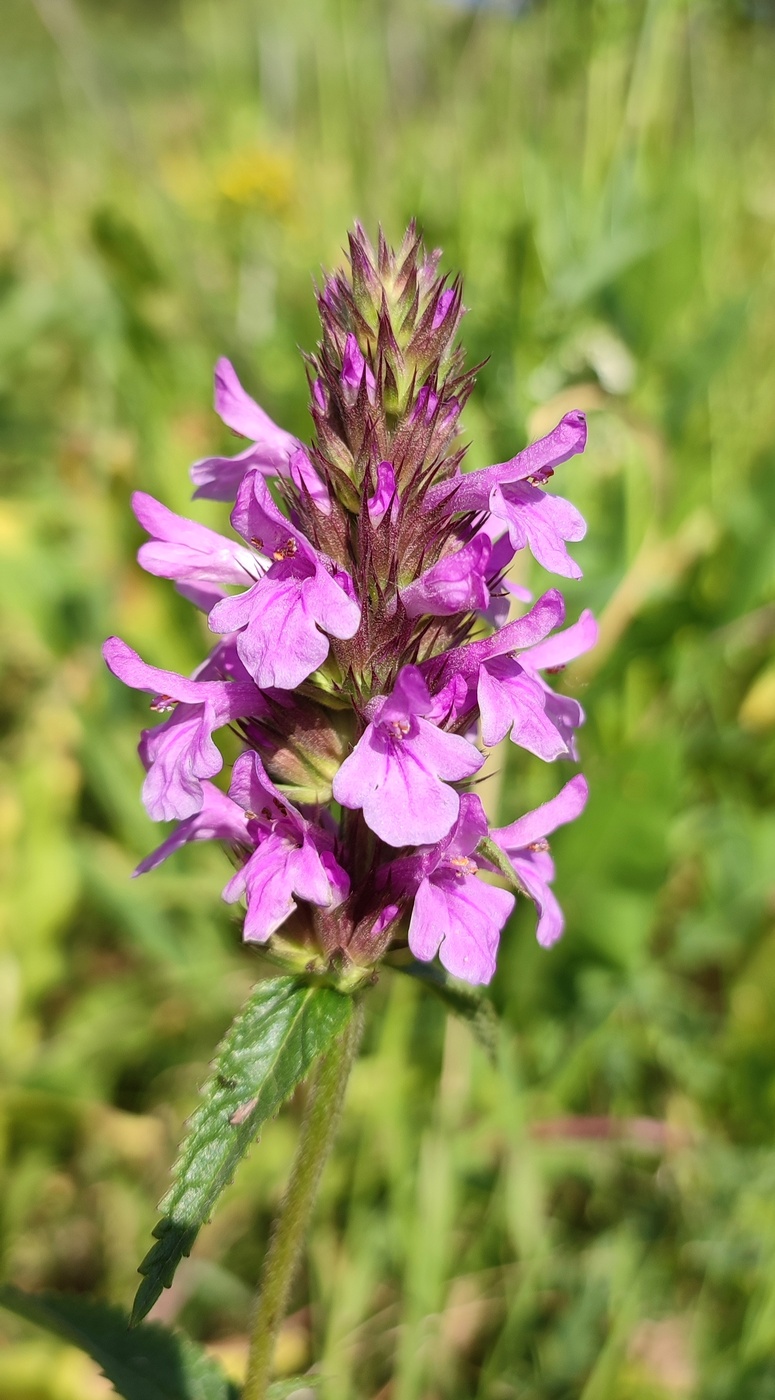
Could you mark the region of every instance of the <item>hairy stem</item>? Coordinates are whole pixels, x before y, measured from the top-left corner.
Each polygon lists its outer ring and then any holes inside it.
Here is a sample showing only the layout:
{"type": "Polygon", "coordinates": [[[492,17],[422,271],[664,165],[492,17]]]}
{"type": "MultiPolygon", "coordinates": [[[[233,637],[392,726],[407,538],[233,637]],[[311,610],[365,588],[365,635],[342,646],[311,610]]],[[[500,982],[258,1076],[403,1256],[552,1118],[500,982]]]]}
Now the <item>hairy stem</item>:
{"type": "Polygon", "coordinates": [[[287,1300],[323,1167],[332,1146],[342,1107],[346,1086],[362,1033],[363,1007],[357,1002],[349,1025],[314,1070],[309,1084],[307,1106],[289,1182],[273,1229],[262,1272],[252,1329],[246,1381],[241,1400],[266,1400],[276,1336],[284,1316],[287,1300]]]}

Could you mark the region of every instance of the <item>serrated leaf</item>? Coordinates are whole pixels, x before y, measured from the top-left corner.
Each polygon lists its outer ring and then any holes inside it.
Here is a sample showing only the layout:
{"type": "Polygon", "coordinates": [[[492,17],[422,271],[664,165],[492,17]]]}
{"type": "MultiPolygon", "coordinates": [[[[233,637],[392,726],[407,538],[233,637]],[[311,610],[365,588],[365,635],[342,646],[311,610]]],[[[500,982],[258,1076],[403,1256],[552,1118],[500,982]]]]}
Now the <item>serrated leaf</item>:
{"type": "Polygon", "coordinates": [[[223,1189],[230,1184],[237,1166],[248,1150],[263,1123],[273,1116],[345,1027],[354,1009],[351,999],[328,986],[312,985],[297,976],[282,976],[260,983],[235,1019],[216,1054],[212,1074],[202,1090],[203,1101],[195,1111],[173,1172],[174,1182],[160,1206],[163,1215],[154,1230],[156,1241],[138,1270],[145,1276],[135,1300],[131,1323],[139,1322],[170,1283],[182,1258],[189,1254],[200,1229],[208,1220],[223,1189]]]}
{"type": "Polygon", "coordinates": [[[409,962],[397,962],[393,964],[396,969],[424,984],[438,996],[450,1011],[466,1022],[475,1038],[483,1048],[492,1063],[496,1064],[499,1029],[499,1024],[496,1010],[490,998],[468,984],[451,977],[436,963],[413,960],[409,962]]]}
{"type": "Polygon", "coordinates": [[[227,1378],[217,1363],[188,1338],[154,1324],[145,1324],[130,1331],[128,1319],[119,1309],[78,1296],[45,1294],[29,1295],[8,1284],[0,1287],[0,1305],[77,1347],[95,1360],[120,1396],[127,1400],[238,1400],[239,1391],[227,1378]]]}

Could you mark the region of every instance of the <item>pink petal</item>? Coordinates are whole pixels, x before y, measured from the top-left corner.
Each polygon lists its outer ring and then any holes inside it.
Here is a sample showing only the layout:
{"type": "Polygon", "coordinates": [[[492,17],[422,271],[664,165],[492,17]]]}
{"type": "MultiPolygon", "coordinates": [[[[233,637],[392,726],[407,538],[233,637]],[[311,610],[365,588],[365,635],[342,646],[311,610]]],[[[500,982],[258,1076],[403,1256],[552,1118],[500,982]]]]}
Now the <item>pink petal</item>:
{"type": "Polygon", "coordinates": [[[406,740],[403,747],[410,747],[414,758],[446,780],[457,781],[472,776],[484,764],[484,756],[462,735],[446,733],[425,719],[419,717],[416,721],[418,728],[417,736],[406,740]]]}
{"type": "Polygon", "coordinates": [[[528,675],[515,663],[505,662],[512,670],[498,669],[498,661],[479,668],[478,699],[481,716],[483,741],[487,747],[493,747],[502,740],[509,731],[512,742],[548,762],[568,754],[567,744],[546,712],[544,691],[540,684],[528,675]]]}
{"type": "Polygon", "coordinates": [[[584,810],[588,797],[588,785],[583,775],[579,774],[570,779],[557,796],[507,826],[494,830],[492,834],[506,852],[526,848],[549,835],[559,826],[575,819],[584,810]]]}
{"type": "Polygon", "coordinates": [[[157,867],[172,854],[189,842],[210,839],[245,844],[249,843],[245,813],[228,797],[207,780],[201,783],[203,802],[200,810],[180,823],[172,834],[139,864],[132,874],[139,876],[157,867]]]}
{"type": "Polygon", "coordinates": [[[584,610],[578,621],[554,636],[548,638],[522,653],[519,661],[532,670],[550,669],[567,664],[597,645],[599,626],[590,610],[584,610]]]}
{"type": "Polygon", "coordinates": [[[331,498],[327,487],[310,460],[303,447],[298,446],[290,458],[289,473],[291,478],[302,493],[306,492],[317,508],[323,515],[330,516],[332,509],[331,498]]]}
{"type": "Polygon", "coordinates": [[[251,444],[248,448],[233,456],[216,455],[197,460],[189,469],[190,478],[197,489],[193,492],[193,499],[207,499],[219,501],[234,501],[241,482],[248,470],[255,469],[263,473],[281,474],[274,464],[267,464],[267,454],[259,445],[251,444]]]}
{"type": "Polygon", "coordinates": [[[381,722],[401,721],[413,716],[427,714],[432,704],[428,687],[420,670],[416,666],[408,665],[399,670],[392,693],[382,701],[376,713],[381,722]]]}
{"type": "Polygon", "coordinates": [[[485,579],[491,552],[490,543],[486,536],[478,535],[456,553],[445,556],[413,582],[399,591],[406,614],[412,618],[423,616],[449,616],[457,613],[485,609],[489,602],[489,593],[485,579]]]}
{"type": "Polygon", "coordinates": [[[136,491],[132,498],[132,507],[139,522],[153,537],[150,542],[142,545],[138,553],[138,561],[150,573],[188,583],[234,583],[243,585],[256,573],[256,561],[254,555],[239,544],[198,523],[176,514],[145,493],[136,491]]]}
{"type": "Polygon", "coordinates": [[[145,691],[155,696],[162,695],[176,701],[201,705],[207,694],[206,684],[185,678],[177,674],[145,663],[134,650],[119,638],[114,636],[107,639],[102,648],[103,657],[110,671],[131,688],[145,691]]]}
{"type": "Polygon", "coordinates": [[[297,439],[277,426],[269,416],[243,388],[233,367],[227,359],[222,357],[217,362],[215,370],[215,383],[214,404],[217,414],[228,427],[263,449],[266,458],[271,457],[276,464],[275,470],[283,474],[291,454],[298,445],[297,439]]]}
{"type": "Polygon", "coordinates": [[[564,498],[548,494],[536,487],[523,482],[511,485],[494,487],[490,497],[489,506],[492,514],[507,521],[511,543],[516,550],[528,546],[538,562],[550,571],[565,577],[578,578],[582,576],[582,571],[565,549],[565,541],[579,541],[586,534],[586,524],[579,512],[564,498]]]}
{"type": "Polygon", "coordinates": [[[450,510],[455,512],[487,509],[492,489],[504,484],[522,481],[530,477],[542,478],[556,467],[585,448],[587,435],[585,415],[575,410],[566,415],[548,435],[527,447],[513,458],[485,469],[460,475],[454,483],[443,482],[429,493],[428,503],[430,507],[446,500],[450,510]]]}
{"type": "Polygon", "coordinates": [[[382,461],[377,468],[377,485],[374,494],[367,499],[367,509],[372,525],[378,525],[387,511],[391,508],[391,518],[395,518],[399,504],[394,469],[390,462],[382,461]]]}

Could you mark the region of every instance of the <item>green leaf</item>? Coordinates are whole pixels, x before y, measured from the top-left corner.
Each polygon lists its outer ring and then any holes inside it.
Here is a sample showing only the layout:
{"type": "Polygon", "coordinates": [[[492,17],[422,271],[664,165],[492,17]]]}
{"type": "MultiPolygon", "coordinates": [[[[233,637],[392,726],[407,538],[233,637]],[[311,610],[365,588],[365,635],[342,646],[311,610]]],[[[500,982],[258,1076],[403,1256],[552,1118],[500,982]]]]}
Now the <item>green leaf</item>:
{"type": "Polygon", "coordinates": [[[353,1011],[352,999],[325,985],[312,985],[297,976],[281,976],[260,983],[235,1019],[217,1052],[212,1074],[202,1090],[203,1101],[193,1115],[173,1173],[173,1185],[159,1206],[164,1215],[153,1231],[157,1241],[142,1262],[139,1272],[145,1275],[135,1301],[131,1323],[140,1322],[173,1278],[179,1262],[190,1252],[201,1226],[207,1222],[222,1191],[231,1182],[235,1169],[252,1144],[262,1124],[273,1116],[345,1027],[353,1011]]]}
{"type": "Polygon", "coordinates": [[[390,963],[395,969],[417,980],[434,992],[450,1011],[466,1022],[475,1038],[483,1048],[492,1063],[496,1064],[499,1029],[499,1024],[496,1010],[489,997],[468,984],[451,977],[436,963],[413,960],[390,963]]]}
{"type": "Polygon", "coordinates": [[[238,1389],[230,1383],[217,1363],[186,1337],[154,1324],[145,1324],[130,1331],[128,1319],[119,1309],[78,1296],[44,1294],[29,1295],[8,1284],[0,1287],[0,1305],[77,1347],[94,1359],[124,1400],[238,1400],[238,1389]]]}

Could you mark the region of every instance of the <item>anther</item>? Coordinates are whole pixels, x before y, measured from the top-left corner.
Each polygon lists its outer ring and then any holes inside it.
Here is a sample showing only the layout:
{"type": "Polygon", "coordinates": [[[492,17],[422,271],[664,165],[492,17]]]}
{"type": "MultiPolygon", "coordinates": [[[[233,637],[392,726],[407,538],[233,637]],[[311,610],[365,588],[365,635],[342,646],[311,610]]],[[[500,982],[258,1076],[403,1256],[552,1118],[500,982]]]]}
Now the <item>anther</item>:
{"type": "Polygon", "coordinates": [[[476,863],[468,857],[462,856],[448,857],[448,864],[454,868],[455,874],[461,878],[467,875],[476,875],[478,870],[476,863]]]}
{"type": "Polygon", "coordinates": [[[401,740],[410,730],[410,724],[408,720],[393,720],[386,722],[385,727],[393,738],[401,740]]]}

